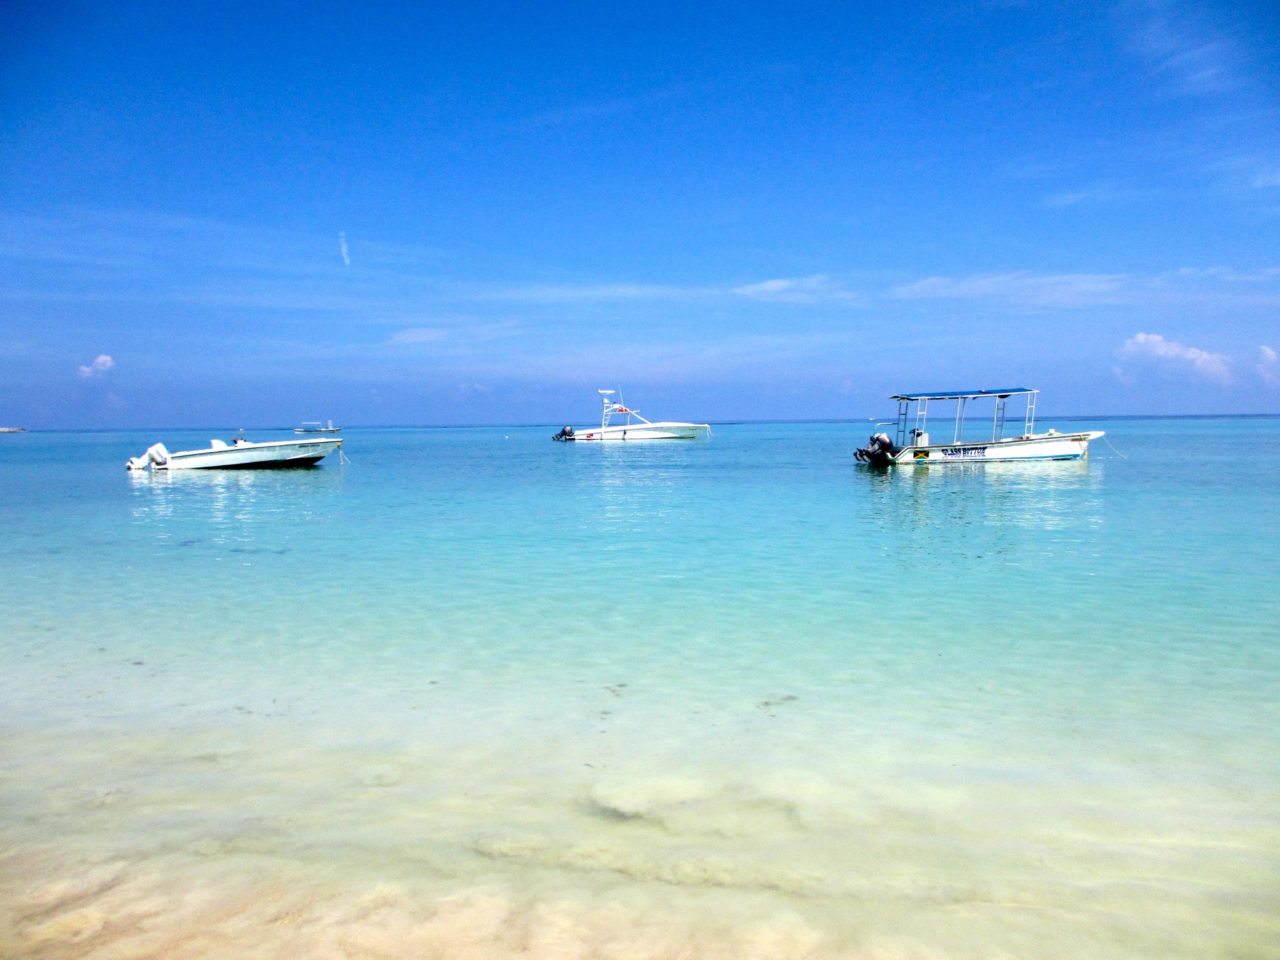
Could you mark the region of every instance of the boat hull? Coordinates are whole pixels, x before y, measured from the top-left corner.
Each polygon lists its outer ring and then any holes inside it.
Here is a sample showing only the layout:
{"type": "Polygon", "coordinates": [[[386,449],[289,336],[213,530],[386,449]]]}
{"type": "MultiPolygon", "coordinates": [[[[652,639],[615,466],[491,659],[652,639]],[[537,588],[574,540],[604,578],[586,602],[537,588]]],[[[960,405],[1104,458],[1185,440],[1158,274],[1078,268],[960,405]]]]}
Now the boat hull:
{"type": "Polygon", "coordinates": [[[694,440],[704,438],[710,431],[710,425],[673,422],[656,422],[597,428],[588,428],[575,432],[572,437],[564,437],[577,442],[628,442],[662,440],[694,440]]]}
{"type": "Polygon", "coordinates": [[[1068,434],[1051,433],[983,442],[965,442],[924,446],[906,446],[887,459],[888,465],[903,466],[930,466],[963,463],[974,463],[1046,460],[1078,460],[1087,457],[1089,442],[1104,435],[1100,430],[1068,434]]]}
{"type": "Polygon", "coordinates": [[[152,466],[157,470],[219,469],[276,469],[310,467],[341,447],[341,439],[327,440],[294,440],[269,443],[245,443],[224,448],[170,453],[164,463],[152,466]]]}

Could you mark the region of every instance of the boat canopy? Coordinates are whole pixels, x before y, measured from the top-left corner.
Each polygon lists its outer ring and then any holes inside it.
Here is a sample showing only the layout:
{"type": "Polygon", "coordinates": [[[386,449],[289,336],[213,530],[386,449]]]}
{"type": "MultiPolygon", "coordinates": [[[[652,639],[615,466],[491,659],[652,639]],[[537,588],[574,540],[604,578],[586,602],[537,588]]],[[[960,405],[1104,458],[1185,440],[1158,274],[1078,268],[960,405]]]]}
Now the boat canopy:
{"type": "Polygon", "coordinates": [[[1039,390],[1023,387],[988,389],[972,391],[942,391],[925,393],[895,394],[890,399],[909,402],[935,400],[949,400],[972,399],[987,397],[1005,398],[1010,396],[1032,394],[1039,390]]]}
{"type": "Polygon", "coordinates": [[[1012,396],[1026,396],[1024,435],[1030,435],[1034,426],[1036,397],[1040,390],[1026,387],[1012,387],[964,391],[942,391],[926,393],[906,393],[893,395],[891,399],[898,401],[899,408],[896,423],[896,446],[900,448],[909,445],[928,445],[927,425],[929,401],[955,401],[955,410],[953,443],[963,442],[962,435],[967,403],[972,399],[995,399],[995,408],[992,420],[992,442],[999,440],[1003,434],[1007,401],[1012,396]]]}

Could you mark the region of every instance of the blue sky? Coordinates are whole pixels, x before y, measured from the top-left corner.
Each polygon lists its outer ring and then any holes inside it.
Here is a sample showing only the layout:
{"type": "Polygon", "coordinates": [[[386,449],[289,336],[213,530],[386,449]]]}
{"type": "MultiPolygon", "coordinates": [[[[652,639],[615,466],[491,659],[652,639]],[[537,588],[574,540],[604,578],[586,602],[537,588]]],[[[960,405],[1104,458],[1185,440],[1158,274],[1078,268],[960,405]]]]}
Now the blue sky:
{"type": "Polygon", "coordinates": [[[266,426],[327,417],[346,424],[589,423],[599,387],[622,387],[629,402],[654,418],[712,420],[881,416],[892,392],[1024,384],[1043,389],[1042,414],[1280,413],[1280,39],[1269,4],[1133,3],[718,4],[152,4],[10,0],[0,7],[0,423],[33,427],[266,426]]]}

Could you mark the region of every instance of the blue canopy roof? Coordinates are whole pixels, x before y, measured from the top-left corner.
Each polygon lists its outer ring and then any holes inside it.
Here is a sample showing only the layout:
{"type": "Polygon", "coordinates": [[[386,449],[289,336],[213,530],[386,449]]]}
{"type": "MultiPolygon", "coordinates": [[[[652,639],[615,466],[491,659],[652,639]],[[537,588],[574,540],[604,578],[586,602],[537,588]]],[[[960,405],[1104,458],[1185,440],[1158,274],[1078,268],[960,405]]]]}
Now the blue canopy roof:
{"type": "Polygon", "coordinates": [[[901,394],[893,395],[891,399],[903,401],[912,401],[942,399],[966,399],[986,397],[1006,397],[1012,395],[1018,395],[1036,393],[1037,389],[1022,387],[1015,387],[969,391],[942,391],[938,392],[901,394]]]}

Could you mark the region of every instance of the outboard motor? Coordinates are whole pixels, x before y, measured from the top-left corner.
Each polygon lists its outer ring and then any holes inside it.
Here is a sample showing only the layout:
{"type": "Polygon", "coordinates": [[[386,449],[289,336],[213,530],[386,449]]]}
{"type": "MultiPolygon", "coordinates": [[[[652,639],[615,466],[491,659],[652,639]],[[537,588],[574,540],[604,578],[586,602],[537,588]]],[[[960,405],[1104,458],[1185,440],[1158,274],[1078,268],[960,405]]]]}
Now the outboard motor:
{"type": "Polygon", "coordinates": [[[163,443],[156,443],[146,450],[142,456],[130,458],[126,463],[127,469],[131,471],[141,471],[150,466],[162,466],[167,462],[169,454],[163,443]]]}
{"type": "Polygon", "coordinates": [[[859,461],[875,466],[887,466],[890,462],[893,455],[898,451],[886,433],[878,433],[871,436],[866,446],[857,450],[854,455],[859,461]]]}
{"type": "Polygon", "coordinates": [[[561,442],[573,440],[575,436],[575,432],[572,427],[566,425],[557,433],[552,436],[553,441],[561,441],[561,442]]]}

